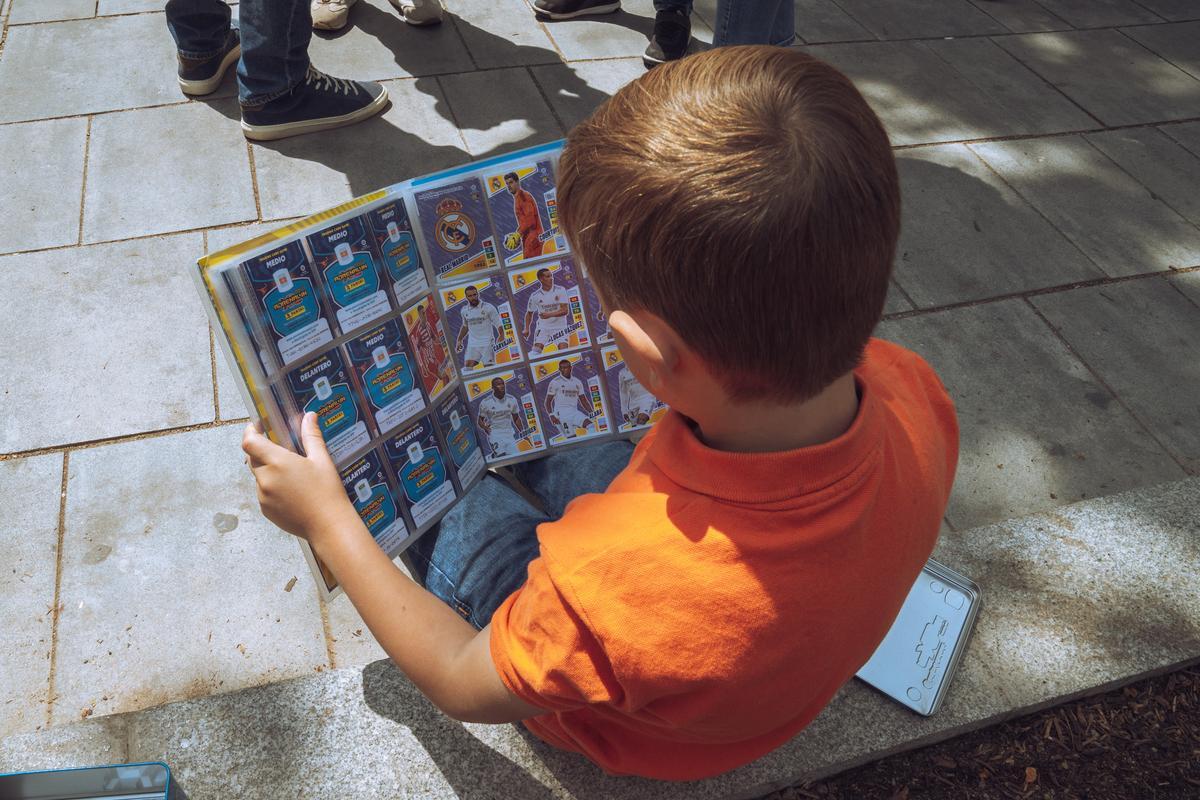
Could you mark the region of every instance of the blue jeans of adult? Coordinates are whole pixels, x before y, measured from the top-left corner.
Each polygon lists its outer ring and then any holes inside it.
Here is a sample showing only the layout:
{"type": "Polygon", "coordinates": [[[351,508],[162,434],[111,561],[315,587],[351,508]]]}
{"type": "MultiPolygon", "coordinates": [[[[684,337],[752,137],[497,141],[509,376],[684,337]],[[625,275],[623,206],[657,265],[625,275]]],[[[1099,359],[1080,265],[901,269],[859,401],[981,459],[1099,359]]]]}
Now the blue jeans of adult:
{"type": "MultiPolygon", "coordinates": [[[[718,0],[714,29],[714,47],[744,44],[766,44],[784,46],[792,45],[795,40],[795,0],[718,0]]],[[[690,14],[692,10],[692,0],[654,0],[655,11],[678,10],[690,14]]]]}
{"type": "MultiPolygon", "coordinates": [[[[312,32],[310,0],[241,0],[239,12],[239,22],[242,50],[237,70],[240,104],[257,105],[280,97],[304,80],[309,64],[307,51],[312,32]]],[[[182,56],[195,59],[211,58],[222,51],[230,25],[231,9],[223,0],[167,0],[166,15],[168,27],[182,56]]]]}
{"type": "Polygon", "coordinates": [[[518,481],[536,495],[540,507],[531,504],[502,479],[490,473],[445,515],[437,529],[429,531],[407,550],[417,580],[479,630],[486,626],[499,605],[525,582],[528,564],[540,555],[536,529],[539,524],[559,519],[570,501],[581,494],[603,492],[615,476],[628,464],[634,446],[619,440],[577,448],[532,461],[517,464],[512,468],[518,481]]]}

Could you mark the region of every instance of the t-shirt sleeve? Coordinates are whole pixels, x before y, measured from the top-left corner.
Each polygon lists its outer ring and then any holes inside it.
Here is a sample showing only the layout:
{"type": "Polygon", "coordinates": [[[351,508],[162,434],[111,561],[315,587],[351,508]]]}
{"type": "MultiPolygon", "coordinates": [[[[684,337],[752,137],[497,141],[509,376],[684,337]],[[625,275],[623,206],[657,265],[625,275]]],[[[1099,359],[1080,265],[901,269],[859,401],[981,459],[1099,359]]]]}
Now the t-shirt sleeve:
{"type": "Polygon", "coordinates": [[[490,648],[493,662],[502,681],[513,694],[528,703],[552,711],[567,711],[591,704],[615,702],[619,693],[612,668],[602,648],[568,595],[551,579],[544,556],[536,559],[529,565],[527,582],[503,602],[491,619],[490,648]]]}

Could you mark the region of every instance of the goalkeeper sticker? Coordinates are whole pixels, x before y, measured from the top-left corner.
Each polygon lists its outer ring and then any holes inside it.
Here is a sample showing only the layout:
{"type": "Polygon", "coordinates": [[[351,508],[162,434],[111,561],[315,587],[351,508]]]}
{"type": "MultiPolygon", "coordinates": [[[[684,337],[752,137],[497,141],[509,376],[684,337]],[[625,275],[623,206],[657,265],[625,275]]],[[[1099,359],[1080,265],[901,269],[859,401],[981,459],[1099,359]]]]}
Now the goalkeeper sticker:
{"type": "Polygon", "coordinates": [[[581,292],[572,259],[563,259],[508,272],[508,279],[513,298],[513,305],[526,353],[532,358],[584,347],[592,344],[581,292]]]}
{"type": "Polygon", "coordinates": [[[345,491],[366,527],[380,548],[390,556],[407,539],[408,531],[396,500],[396,494],[388,480],[378,453],[372,450],[343,469],[340,473],[345,491]]]}
{"type": "Polygon", "coordinates": [[[485,176],[488,202],[502,246],[503,265],[510,267],[544,256],[564,253],[567,249],[566,241],[559,227],[556,193],[556,187],[549,159],[535,163],[517,164],[498,172],[485,176]]]}
{"type": "Polygon", "coordinates": [[[602,385],[595,354],[590,351],[581,351],[533,363],[530,367],[534,382],[535,396],[546,421],[546,435],[551,446],[577,442],[608,434],[610,429],[602,385]]]}
{"type": "Polygon", "coordinates": [[[498,463],[546,449],[544,438],[528,371],[524,368],[478,377],[472,377],[465,380],[470,412],[478,427],[487,463],[498,463]]]}
{"type": "Polygon", "coordinates": [[[438,291],[443,310],[448,339],[455,354],[456,364],[463,375],[521,361],[521,353],[517,342],[510,299],[505,289],[502,275],[488,277],[480,276],[474,280],[443,287],[438,291]]]}
{"type": "Polygon", "coordinates": [[[616,345],[609,345],[601,349],[601,358],[603,363],[610,407],[613,408],[618,432],[624,433],[648,427],[664,417],[668,408],[645,389],[633,375],[616,345]]]}
{"type": "Polygon", "coordinates": [[[480,182],[473,178],[435,188],[417,192],[415,196],[421,227],[436,279],[441,280],[448,277],[481,271],[497,266],[494,241],[480,182]]]}

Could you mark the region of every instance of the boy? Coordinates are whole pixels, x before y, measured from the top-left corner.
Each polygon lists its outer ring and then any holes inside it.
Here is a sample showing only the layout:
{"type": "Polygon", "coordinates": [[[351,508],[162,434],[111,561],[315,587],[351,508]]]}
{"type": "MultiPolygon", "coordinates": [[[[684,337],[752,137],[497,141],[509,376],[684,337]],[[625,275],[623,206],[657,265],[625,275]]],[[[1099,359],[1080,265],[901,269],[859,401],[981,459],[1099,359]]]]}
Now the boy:
{"type": "Polygon", "coordinates": [[[882,125],[844,75],[807,55],[776,47],[716,49],[651,71],[622,90],[572,131],[561,161],[559,191],[564,231],[594,279],[622,353],[637,379],[671,409],[632,452],[620,441],[518,464],[517,474],[546,505],[535,510],[495,477],[486,479],[413,549],[427,586],[473,624],[469,625],[396,570],[371,540],[345,497],[311,418],[304,425],[307,459],[283,451],[248,429],[246,441],[265,513],[280,526],[310,540],[394,661],[431,700],[457,719],[490,722],[519,720],[552,745],[583,753],[611,773],[696,780],[735,768],[772,750],[804,728],[871,654],[889,627],[934,544],[958,457],[954,407],[928,364],[900,347],[869,338],[884,305],[899,226],[899,193],[893,157],[882,125]]]}

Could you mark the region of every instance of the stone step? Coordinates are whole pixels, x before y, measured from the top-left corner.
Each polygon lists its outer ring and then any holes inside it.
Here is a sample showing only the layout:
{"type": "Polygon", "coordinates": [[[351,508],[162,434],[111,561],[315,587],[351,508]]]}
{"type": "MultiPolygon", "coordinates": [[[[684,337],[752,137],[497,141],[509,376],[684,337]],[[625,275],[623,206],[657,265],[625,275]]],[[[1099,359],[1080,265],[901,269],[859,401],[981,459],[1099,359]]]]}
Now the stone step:
{"type": "Polygon", "coordinates": [[[943,535],[934,556],[973,578],[982,588],[983,606],[972,641],[942,710],[931,718],[918,717],[857,680],[847,685],[811,726],[784,746],[754,763],[711,780],[676,784],[609,777],[581,758],[544,746],[515,726],[462,725],[442,716],[386,661],[227,694],[186,701],[13,737],[0,743],[0,772],[151,760],[167,761],[190,800],[214,798],[474,798],[590,800],[753,798],[780,787],[830,774],[1032,711],[1200,661],[1200,477],[1087,501],[1046,513],[943,535]]]}

